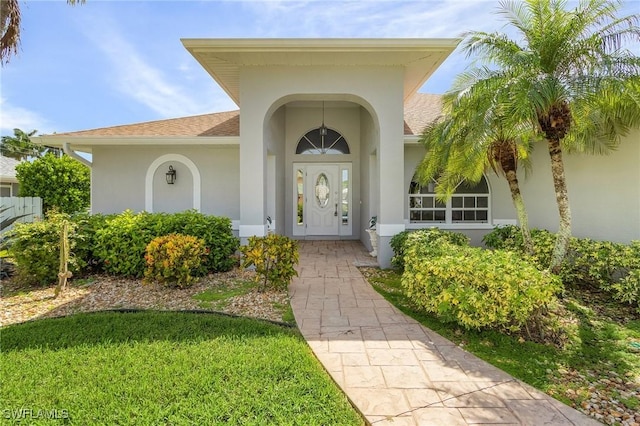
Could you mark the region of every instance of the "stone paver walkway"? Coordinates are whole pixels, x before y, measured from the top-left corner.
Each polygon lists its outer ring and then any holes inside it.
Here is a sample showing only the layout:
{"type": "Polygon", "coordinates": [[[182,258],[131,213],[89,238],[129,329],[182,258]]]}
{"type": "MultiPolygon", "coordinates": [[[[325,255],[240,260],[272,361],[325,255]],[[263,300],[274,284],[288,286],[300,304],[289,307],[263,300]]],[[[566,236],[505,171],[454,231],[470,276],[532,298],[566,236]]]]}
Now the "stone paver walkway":
{"type": "Polygon", "coordinates": [[[302,333],[317,357],[353,403],[372,425],[441,425],[446,426],[480,424],[545,425],[601,425],[594,420],[523,383],[469,353],[403,314],[372,289],[356,267],[375,264],[360,242],[344,241],[303,241],[300,246],[299,276],[290,285],[291,302],[296,320],[302,333]]]}

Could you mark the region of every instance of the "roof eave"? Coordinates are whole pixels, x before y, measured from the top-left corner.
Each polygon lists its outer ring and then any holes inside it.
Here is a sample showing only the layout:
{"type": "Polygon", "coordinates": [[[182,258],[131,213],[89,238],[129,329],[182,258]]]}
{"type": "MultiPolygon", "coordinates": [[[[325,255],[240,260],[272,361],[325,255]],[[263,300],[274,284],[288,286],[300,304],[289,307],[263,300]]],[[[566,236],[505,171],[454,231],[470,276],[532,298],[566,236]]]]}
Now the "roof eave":
{"type": "Polygon", "coordinates": [[[169,145],[178,145],[182,146],[193,145],[202,145],[223,147],[228,146],[238,146],[240,142],[239,136],[75,136],[41,135],[43,136],[33,137],[32,141],[45,145],[60,147],[65,143],[71,144],[75,149],[85,152],[91,152],[92,147],[103,146],[121,146],[126,145],[130,146],[169,145]]]}
{"type": "MultiPolygon", "coordinates": [[[[311,54],[326,53],[347,55],[350,63],[355,65],[366,57],[370,60],[370,55],[377,55],[381,65],[388,65],[389,53],[402,53],[408,55],[404,63],[392,63],[396,66],[404,66],[407,70],[405,77],[404,100],[412,96],[455,49],[460,42],[461,38],[448,38],[426,39],[413,38],[387,39],[380,38],[370,39],[348,39],[344,38],[326,39],[306,39],[302,38],[280,39],[196,39],[180,39],[185,47],[239,107],[239,71],[242,66],[270,65],[278,53],[286,53],[289,61],[298,56],[300,64],[305,63],[302,57],[311,54]]],[[[292,63],[287,62],[280,65],[288,65],[292,63]]]]}

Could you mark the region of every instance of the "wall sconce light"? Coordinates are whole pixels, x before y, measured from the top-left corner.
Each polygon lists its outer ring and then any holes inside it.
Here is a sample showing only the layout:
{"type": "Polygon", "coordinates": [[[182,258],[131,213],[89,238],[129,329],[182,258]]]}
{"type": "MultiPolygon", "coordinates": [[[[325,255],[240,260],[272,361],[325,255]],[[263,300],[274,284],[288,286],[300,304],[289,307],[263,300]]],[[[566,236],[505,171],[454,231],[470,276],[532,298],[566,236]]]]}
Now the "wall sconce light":
{"type": "Polygon", "coordinates": [[[175,171],[171,165],[170,164],[168,172],[166,172],[166,178],[167,184],[174,184],[176,180],[176,169],[175,171]]]}

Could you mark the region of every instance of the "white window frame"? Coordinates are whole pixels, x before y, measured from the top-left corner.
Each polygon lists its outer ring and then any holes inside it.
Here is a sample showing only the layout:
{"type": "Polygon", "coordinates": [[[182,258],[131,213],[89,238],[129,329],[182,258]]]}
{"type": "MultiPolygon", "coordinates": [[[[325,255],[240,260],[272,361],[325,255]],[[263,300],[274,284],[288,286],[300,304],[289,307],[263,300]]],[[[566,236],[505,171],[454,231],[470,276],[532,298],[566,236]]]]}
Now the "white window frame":
{"type": "Polygon", "coordinates": [[[14,196],[13,191],[13,184],[9,182],[10,183],[0,183],[0,187],[3,188],[9,188],[9,197],[13,197],[14,196]]]}
{"type": "Polygon", "coordinates": [[[437,227],[444,229],[489,229],[493,228],[492,222],[491,205],[491,190],[488,179],[484,177],[487,185],[488,193],[466,193],[454,194],[446,203],[444,207],[436,207],[436,201],[434,201],[434,207],[411,207],[412,203],[412,199],[417,198],[433,196],[435,200],[435,194],[407,194],[408,217],[405,224],[406,229],[416,229],[437,227]],[[458,210],[465,211],[486,211],[487,215],[486,221],[453,221],[453,212],[458,210]],[[422,221],[411,220],[412,212],[418,211],[445,211],[445,221],[422,221]],[[464,207],[464,197],[471,197],[475,198],[474,204],[477,206],[478,197],[487,197],[487,207],[464,207]],[[463,198],[462,207],[453,207],[453,198],[458,199],[463,198]]]}

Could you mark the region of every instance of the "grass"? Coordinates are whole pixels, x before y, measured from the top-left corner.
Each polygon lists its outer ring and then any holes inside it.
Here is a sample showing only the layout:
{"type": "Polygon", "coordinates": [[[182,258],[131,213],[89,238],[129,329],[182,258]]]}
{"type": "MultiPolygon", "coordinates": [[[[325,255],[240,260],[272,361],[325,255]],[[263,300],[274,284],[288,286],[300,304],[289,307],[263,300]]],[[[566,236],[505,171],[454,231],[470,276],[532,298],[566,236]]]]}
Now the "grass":
{"type": "Polygon", "coordinates": [[[0,392],[4,420],[18,424],[21,410],[28,410],[22,420],[30,424],[48,424],[46,413],[62,415],[67,424],[133,424],[138,425],[247,424],[317,425],[323,424],[360,425],[364,422],[322,368],[296,330],[254,320],[206,314],[156,312],[108,313],[103,312],[30,322],[3,328],[0,372],[3,383],[0,392]]]}
{"type": "Polygon", "coordinates": [[[212,288],[208,289],[191,297],[200,301],[200,307],[204,309],[220,309],[225,307],[229,299],[238,296],[249,293],[255,286],[254,281],[238,280],[231,280],[212,288]]]}
{"type": "MultiPolygon", "coordinates": [[[[611,372],[629,382],[634,378],[640,377],[640,353],[633,343],[640,342],[640,320],[628,309],[629,317],[621,316],[622,307],[599,296],[581,291],[569,291],[562,302],[571,321],[564,321],[561,326],[567,334],[565,344],[561,347],[527,341],[518,336],[512,336],[494,331],[482,331],[466,330],[452,323],[444,323],[436,317],[417,310],[404,295],[401,288],[401,274],[391,270],[367,272],[368,280],[378,292],[398,308],[424,325],[519,379],[571,405],[580,405],[590,394],[589,387],[601,378],[612,376],[611,372]]],[[[636,397],[623,402],[629,409],[640,405],[636,397]]],[[[615,387],[597,386],[600,392],[616,393],[615,387]]]]}

